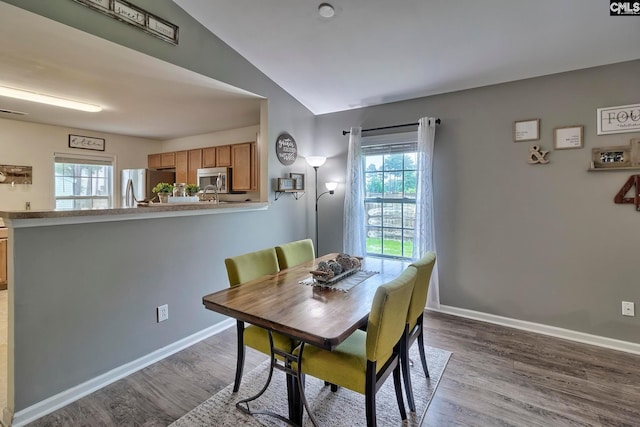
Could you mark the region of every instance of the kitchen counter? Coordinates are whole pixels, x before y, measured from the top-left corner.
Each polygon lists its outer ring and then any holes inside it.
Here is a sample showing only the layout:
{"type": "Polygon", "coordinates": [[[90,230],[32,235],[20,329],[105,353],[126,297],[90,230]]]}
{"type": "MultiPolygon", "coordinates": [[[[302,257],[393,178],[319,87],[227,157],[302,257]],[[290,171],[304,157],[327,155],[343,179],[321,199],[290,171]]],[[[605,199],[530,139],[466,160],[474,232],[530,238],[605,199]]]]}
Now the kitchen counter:
{"type": "Polygon", "coordinates": [[[7,226],[15,228],[97,222],[105,222],[154,218],[218,214],[237,212],[267,210],[269,202],[226,202],[219,204],[207,202],[200,203],[170,204],[156,204],[131,208],[96,209],[90,210],[40,210],[0,211],[0,219],[3,219],[7,226]]]}

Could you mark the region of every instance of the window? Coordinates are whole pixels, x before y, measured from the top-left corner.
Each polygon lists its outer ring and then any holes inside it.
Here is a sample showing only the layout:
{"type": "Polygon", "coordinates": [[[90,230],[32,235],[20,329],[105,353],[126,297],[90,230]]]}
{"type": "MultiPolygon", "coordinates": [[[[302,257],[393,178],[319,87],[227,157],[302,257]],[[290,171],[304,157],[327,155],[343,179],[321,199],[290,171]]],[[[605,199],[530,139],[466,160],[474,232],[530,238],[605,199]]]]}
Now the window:
{"type": "MultiPolygon", "coordinates": [[[[414,238],[416,189],[416,147],[415,138],[409,142],[381,143],[363,146],[363,154],[365,181],[365,206],[367,254],[380,256],[411,259],[412,255],[414,238]]],[[[386,140],[393,139],[407,140],[402,138],[387,136],[386,140]]],[[[363,138],[363,145],[368,141],[363,138]]]]}
{"type": "Polygon", "coordinates": [[[54,176],[55,208],[61,210],[101,209],[113,207],[113,159],[109,157],[75,156],[64,154],[55,154],[54,159],[54,176]]]}

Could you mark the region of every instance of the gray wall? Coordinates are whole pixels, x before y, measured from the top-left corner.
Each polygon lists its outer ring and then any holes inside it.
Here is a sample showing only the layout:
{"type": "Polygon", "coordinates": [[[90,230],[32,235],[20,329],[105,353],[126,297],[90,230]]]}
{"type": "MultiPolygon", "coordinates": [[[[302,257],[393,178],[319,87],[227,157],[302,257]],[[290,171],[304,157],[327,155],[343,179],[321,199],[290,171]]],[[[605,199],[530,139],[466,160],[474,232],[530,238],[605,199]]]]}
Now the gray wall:
{"type": "MultiPolygon", "coordinates": [[[[201,303],[202,296],[228,285],[223,258],[310,236],[314,219],[307,216],[308,201],[282,197],[265,212],[244,213],[27,229],[16,229],[13,241],[15,245],[14,311],[15,411],[19,411],[42,400],[219,322],[222,317],[204,309],[201,303]],[[169,303],[170,320],[160,324],[155,323],[155,306],[169,303]]],[[[284,130],[294,136],[303,155],[311,151],[314,117],[308,110],[169,0],[136,0],[137,5],[180,26],[180,45],[174,46],[71,1],[12,0],[7,2],[104,38],[269,98],[269,150],[260,154],[268,157],[268,176],[273,179],[292,171],[309,173],[302,158],[289,168],[279,164],[273,152],[276,136],[284,130]]]]}
{"type": "MultiPolygon", "coordinates": [[[[630,133],[596,136],[596,108],[640,103],[640,61],[624,63],[321,116],[317,117],[316,138],[327,156],[332,156],[320,171],[320,183],[342,173],[343,182],[348,138],[340,132],[354,125],[366,128],[413,122],[424,116],[438,116],[443,120],[436,132],[434,177],[435,215],[442,304],[633,342],[640,343],[640,317],[621,317],[621,300],[640,302],[637,268],[638,230],[640,215],[632,205],[615,205],[612,199],[630,175],[640,171],[588,172],[592,147],[628,144],[630,139],[640,137],[640,133],[630,133]],[[533,143],[512,141],[513,120],[541,118],[541,140],[534,142],[550,152],[550,163],[546,165],[527,165],[528,150],[533,143]],[[585,125],[585,148],[553,151],[553,127],[585,125]]],[[[321,199],[321,252],[340,250],[342,214],[344,195],[342,185],[335,197],[321,199]]]]}

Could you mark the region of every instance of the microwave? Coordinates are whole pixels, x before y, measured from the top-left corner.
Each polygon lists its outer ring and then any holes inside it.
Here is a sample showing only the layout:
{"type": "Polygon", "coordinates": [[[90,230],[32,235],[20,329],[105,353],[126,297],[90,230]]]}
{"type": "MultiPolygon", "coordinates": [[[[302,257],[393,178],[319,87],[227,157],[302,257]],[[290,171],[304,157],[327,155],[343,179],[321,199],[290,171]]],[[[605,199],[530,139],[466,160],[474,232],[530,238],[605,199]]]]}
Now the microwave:
{"type": "MultiPolygon", "coordinates": [[[[217,168],[203,168],[197,169],[197,178],[199,187],[204,190],[206,186],[211,185],[218,187],[218,193],[222,194],[230,192],[230,178],[231,176],[229,168],[223,167],[217,168]]],[[[208,192],[213,192],[213,190],[209,188],[208,192]]]]}

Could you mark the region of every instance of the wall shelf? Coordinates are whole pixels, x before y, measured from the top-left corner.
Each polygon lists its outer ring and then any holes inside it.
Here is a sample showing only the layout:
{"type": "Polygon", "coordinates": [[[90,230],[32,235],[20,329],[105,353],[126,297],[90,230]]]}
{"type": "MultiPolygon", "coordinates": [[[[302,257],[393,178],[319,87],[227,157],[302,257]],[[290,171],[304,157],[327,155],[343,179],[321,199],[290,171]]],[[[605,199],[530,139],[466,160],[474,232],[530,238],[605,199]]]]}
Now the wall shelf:
{"type": "Polygon", "coordinates": [[[275,198],[276,202],[283,194],[292,194],[295,199],[297,200],[301,198],[305,193],[304,191],[298,190],[276,190],[275,193],[275,198]]]}

